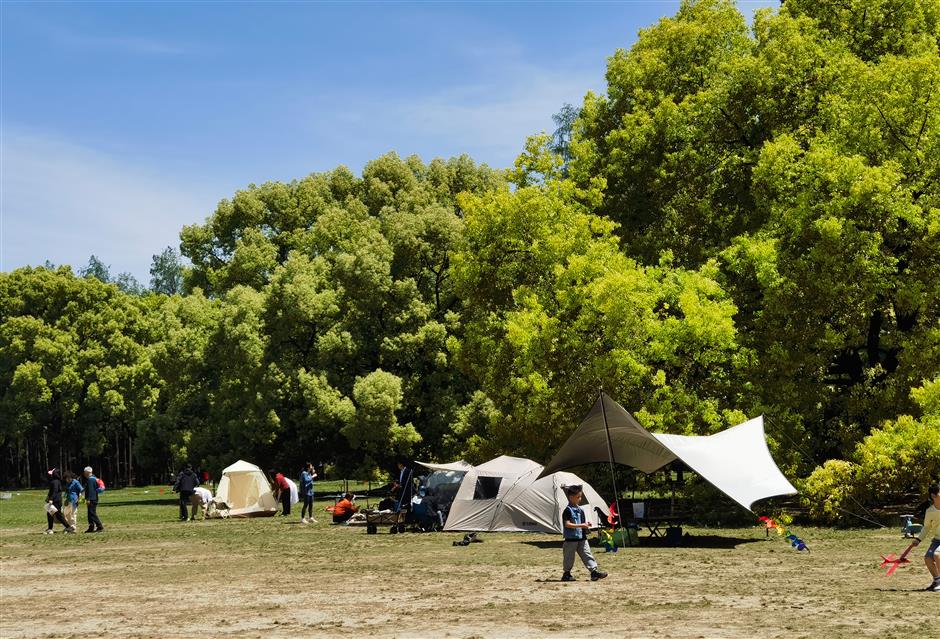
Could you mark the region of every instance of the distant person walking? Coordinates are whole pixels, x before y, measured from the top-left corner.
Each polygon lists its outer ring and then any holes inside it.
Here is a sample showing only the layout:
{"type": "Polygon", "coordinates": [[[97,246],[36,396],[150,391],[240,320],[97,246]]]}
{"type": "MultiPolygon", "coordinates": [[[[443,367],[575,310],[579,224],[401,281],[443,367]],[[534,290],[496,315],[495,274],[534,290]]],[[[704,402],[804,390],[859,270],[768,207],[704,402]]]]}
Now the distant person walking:
{"type": "Polygon", "coordinates": [[[282,473],[270,471],[274,476],[274,497],[279,500],[282,506],[282,516],[289,516],[291,511],[291,485],[282,473]]]}
{"type": "MultiPolygon", "coordinates": [[[[179,493],[179,513],[180,521],[187,521],[189,518],[187,511],[187,507],[191,505],[193,496],[195,489],[200,483],[199,477],[193,470],[191,465],[187,464],[185,468],[180,472],[176,480],[173,490],[179,493]]],[[[195,519],[196,506],[192,504],[192,518],[195,519]]]]}
{"type": "Polygon", "coordinates": [[[314,523],[318,523],[314,517],[313,505],[314,499],[314,479],[318,476],[311,462],[307,462],[300,476],[300,494],[303,500],[301,516],[301,520],[303,524],[314,523]]]}
{"type": "Polygon", "coordinates": [[[66,533],[74,533],[75,529],[66,521],[62,511],[62,502],[63,484],[58,469],[54,468],[48,471],[48,476],[49,488],[46,499],[46,505],[47,527],[45,534],[54,534],[54,523],[57,521],[62,524],[66,533]]]}
{"type": "Polygon", "coordinates": [[[83,473],[84,482],[85,498],[88,514],[88,527],[84,533],[99,533],[104,531],[103,525],[97,514],[97,510],[99,497],[99,488],[98,479],[94,476],[92,467],[86,466],[83,473]]]}
{"type": "Polygon", "coordinates": [[[71,471],[65,471],[63,478],[63,485],[65,486],[66,496],[65,511],[64,516],[73,529],[77,529],[77,516],[79,500],[83,491],[82,485],[71,471]]]}
{"type": "Polygon", "coordinates": [[[583,511],[579,505],[582,495],[582,486],[578,485],[564,486],[564,490],[569,502],[562,514],[563,530],[564,539],[563,544],[563,574],[560,581],[572,581],[576,579],[570,574],[574,564],[575,553],[580,556],[585,566],[589,570],[592,582],[607,577],[607,573],[600,570],[596,561],[591,552],[587,537],[590,526],[583,511]]]}

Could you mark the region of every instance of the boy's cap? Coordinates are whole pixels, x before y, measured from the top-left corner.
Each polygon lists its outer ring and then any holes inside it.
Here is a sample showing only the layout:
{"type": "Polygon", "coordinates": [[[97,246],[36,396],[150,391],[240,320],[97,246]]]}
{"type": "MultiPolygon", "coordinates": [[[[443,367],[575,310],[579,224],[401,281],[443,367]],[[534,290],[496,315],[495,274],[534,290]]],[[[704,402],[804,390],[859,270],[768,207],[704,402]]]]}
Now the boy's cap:
{"type": "Polygon", "coordinates": [[[56,469],[54,468],[51,469],[47,471],[47,475],[52,476],[56,469]]]}

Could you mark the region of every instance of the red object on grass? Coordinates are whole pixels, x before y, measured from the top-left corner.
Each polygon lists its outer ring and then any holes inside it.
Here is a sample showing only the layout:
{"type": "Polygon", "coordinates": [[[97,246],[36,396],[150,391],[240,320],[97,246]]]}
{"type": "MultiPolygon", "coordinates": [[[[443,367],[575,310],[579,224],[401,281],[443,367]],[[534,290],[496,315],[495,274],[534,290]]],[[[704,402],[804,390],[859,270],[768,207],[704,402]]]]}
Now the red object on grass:
{"type": "Polygon", "coordinates": [[[886,568],[886,576],[892,575],[901,564],[909,564],[911,560],[907,560],[907,556],[914,547],[916,545],[912,543],[903,552],[899,558],[893,553],[891,553],[887,556],[882,556],[881,568],[886,568]]]}

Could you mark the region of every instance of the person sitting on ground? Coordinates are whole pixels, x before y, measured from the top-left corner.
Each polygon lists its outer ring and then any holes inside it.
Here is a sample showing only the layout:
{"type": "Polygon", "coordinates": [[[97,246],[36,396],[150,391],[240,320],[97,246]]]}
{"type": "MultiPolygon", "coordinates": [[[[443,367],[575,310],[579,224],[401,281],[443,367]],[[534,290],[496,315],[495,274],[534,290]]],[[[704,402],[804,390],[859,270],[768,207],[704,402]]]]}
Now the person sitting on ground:
{"type": "Polygon", "coordinates": [[[282,473],[271,470],[270,472],[274,477],[274,497],[282,504],[282,516],[289,516],[291,512],[291,488],[290,484],[282,473]]]}
{"type": "Polygon", "coordinates": [[[353,502],[356,497],[351,493],[346,493],[343,497],[333,508],[333,514],[332,519],[334,524],[344,523],[352,517],[359,509],[353,502]]]}
{"type": "Polygon", "coordinates": [[[940,483],[933,483],[929,489],[930,504],[926,510],[923,527],[912,543],[916,546],[924,540],[931,540],[924,557],[926,566],[933,578],[931,584],[924,589],[928,591],[940,592],[940,483]]]}
{"type": "Polygon", "coordinates": [[[563,545],[563,573],[561,581],[574,581],[575,579],[571,574],[576,553],[580,556],[584,564],[590,572],[592,582],[607,577],[607,573],[600,570],[596,561],[591,552],[587,537],[591,526],[587,521],[584,511],[579,506],[582,496],[582,485],[570,485],[563,488],[569,502],[562,514],[564,540],[563,545]]]}
{"type": "Polygon", "coordinates": [[[202,519],[205,520],[209,505],[212,500],[212,494],[208,489],[201,486],[195,487],[191,498],[192,510],[190,521],[195,521],[198,512],[200,507],[202,508],[202,519]]]}

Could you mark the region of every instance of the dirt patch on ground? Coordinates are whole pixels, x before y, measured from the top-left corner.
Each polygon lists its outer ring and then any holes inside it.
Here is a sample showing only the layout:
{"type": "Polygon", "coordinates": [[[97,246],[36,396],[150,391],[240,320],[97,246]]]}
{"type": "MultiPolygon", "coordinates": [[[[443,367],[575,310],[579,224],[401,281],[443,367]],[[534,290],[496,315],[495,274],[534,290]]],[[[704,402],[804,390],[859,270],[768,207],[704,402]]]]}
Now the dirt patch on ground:
{"type": "Polygon", "coordinates": [[[887,579],[877,568],[878,553],[904,546],[896,532],[802,530],[813,553],[798,553],[777,539],[765,541],[760,530],[691,531],[694,536],[684,548],[645,546],[597,556],[611,577],[593,584],[579,566],[575,583],[559,583],[561,551],[555,537],[537,535],[484,535],[485,543],[454,548],[455,534],[366,535],[365,530],[321,525],[306,527],[270,520],[114,525],[103,535],[43,536],[21,527],[3,530],[0,627],[3,638],[104,636],[113,637],[329,637],[556,637],[787,638],[940,636],[935,620],[940,594],[914,591],[929,579],[918,562],[887,579]]]}

